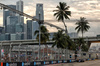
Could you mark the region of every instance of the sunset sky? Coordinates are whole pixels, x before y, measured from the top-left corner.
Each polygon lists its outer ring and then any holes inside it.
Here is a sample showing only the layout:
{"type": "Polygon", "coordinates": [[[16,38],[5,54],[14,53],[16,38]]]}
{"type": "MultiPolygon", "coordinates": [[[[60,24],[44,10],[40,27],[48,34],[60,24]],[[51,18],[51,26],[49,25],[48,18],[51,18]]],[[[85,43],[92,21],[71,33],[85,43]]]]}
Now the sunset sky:
{"type": "MultiPolygon", "coordinates": [[[[32,16],[35,16],[36,6],[37,3],[43,3],[44,7],[44,19],[47,20],[56,20],[54,16],[53,17],[53,13],[54,15],[53,10],[57,9],[55,7],[57,6],[59,2],[66,2],[69,7],[70,5],[70,9],[69,9],[72,13],[70,19],[71,20],[79,20],[80,17],[84,17],[88,20],[100,20],[100,0],[23,0],[24,2],[24,12],[32,16]]],[[[89,22],[91,27],[89,31],[89,32],[86,33],[85,36],[96,36],[96,34],[100,34],[100,22],[96,22],[97,21],[93,22],[89,22]]],[[[76,24],[75,26],[75,22],[67,22],[66,24],[68,27],[68,31],[71,32],[76,32],[75,30],[76,24]]],[[[18,0],[0,0],[0,4],[1,3],[8,5],[15,5],[18,0]]],[[[0,12],[0,24],[4,23],[3,22],[2,19],[3,21],[2,15],[3,13],[1,9],[0,12]]],[[[63,28],[64,28],[64,27],[62,23],[52,22],[50,22],[54,24],[54,23],[59,26],[63,28]]],[[[53,28],[49,26],[48,27],[50,30],[52,32],[56,30],[56,28],[51,29],[53,28]]],[[[26,18],[25,21],[26,23],[26,18]]]]}

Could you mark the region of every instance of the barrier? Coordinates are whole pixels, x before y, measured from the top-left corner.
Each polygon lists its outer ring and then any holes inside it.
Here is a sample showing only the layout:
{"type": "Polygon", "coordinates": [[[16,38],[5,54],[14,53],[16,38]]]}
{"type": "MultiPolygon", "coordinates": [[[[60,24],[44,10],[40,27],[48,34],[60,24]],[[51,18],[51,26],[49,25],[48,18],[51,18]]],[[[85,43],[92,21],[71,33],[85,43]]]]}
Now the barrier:
{"type": "MultiPolygon", "coordinates": [[[[1,62],[1,66],[37,66],[46,65],[53,64],[66,63],[70,63],[74,62],[76,60],[71,59],[67,60],[58,60],[46,61],[40,61],[28,62],[8,62],[6,63],[4,62],[5,63],[1,62]]],[[[77,59],[76,62],[84,62],[84,59],[79,59],[78,61],[77,59]]],[[[87,61],[92,60],[94,60],[94,58],[90,59],[86,59],[87,61]]]]}
{"type": "Polygon", "coordinates": [[[3,66],[3,62],[1,62],[1,66],[3,66]]]}
{"type": "Polygon", "coordinates": [[[0,66],[22,66],[22,62],[15,62],[11,63],[13,62],[10,62],[6,63],[2,63],[4,64],[0,66]]]}
{"type": "Polygon", "coordinates": [[[1,62],[1,66],[34,66],[47,65],[52,64],[63,63],[67,63],[67,60],[62,60],[56,61],[58,60],[55,60],[51,61],[40,61],[28,62],[6,62],[8,63],[3,62],[5,63],[1,62]]]}

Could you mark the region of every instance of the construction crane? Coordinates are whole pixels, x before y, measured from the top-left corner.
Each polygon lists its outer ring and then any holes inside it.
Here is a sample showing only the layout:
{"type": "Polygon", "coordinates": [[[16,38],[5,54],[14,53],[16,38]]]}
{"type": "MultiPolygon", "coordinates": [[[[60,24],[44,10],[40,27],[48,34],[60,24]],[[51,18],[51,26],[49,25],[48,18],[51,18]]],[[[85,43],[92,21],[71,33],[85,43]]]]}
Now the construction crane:
{"type": "MultiPolygon", "coordinates": [[[[8,6],[1,3],[0,4],[1,8],[0,9],[7,9],[17,13],[17,14],[27,17],[25,18],[29,18],[33,20],[33,21],[37,21],[38,23],[39,19],[36,18],[25,13],[12,8],[8,6]]],[[[53,27],[57,27],[55,28],[60,29],[64,31],[66,31],[64,29],[55,25],[51,24],[47,22],[43,22],[43,23],[53,27]]]]}

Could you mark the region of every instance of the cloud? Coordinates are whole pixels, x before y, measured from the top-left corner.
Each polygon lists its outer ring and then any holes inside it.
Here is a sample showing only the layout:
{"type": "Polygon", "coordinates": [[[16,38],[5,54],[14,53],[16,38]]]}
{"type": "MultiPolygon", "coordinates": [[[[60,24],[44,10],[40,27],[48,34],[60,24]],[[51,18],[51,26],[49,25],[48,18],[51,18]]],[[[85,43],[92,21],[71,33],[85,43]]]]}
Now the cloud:
{"type": "MultiPolygon", "coordinates": [[[[23,0],[24,2],[24,12],[32,16],[35,16],[36,6],[37,3],[43,3],[44,7],[44,16],[45,20],[56,20],[56,18],[52,15],[54,14],[53,10],[55,10],[57,5],[60,3],[58,2],[66,2],[69,7],[70,5],[70,9],[68,9],[72,12],[72,16],[70,18],[71,20],[75,20],[80,18],[81,17],[86,17],[88,21],[89,20],[92,19],[96,20],[100,19],[99,15],[100,17],[100,0],[23,0]]],[[[96,23],[92,22],[94,23],[90,23],[91,29],[89,30],[91,34],[92,31],[96,31],[94,32],[98,33],[98,28],[96,27],[100,25],[97,23],[96,23]]],[[[15,3],[19,0],[1,0],[0,3],[3,3],[7,5],[10,4],[17,4],[15,3]]],[[[66,24],[68,27],[69,32],[75,31],[74,29],[76,25],[75,26],[75,22],[73,23],[66,23],[66,24]]],[[[63,23],[53,22],[53,21],[50,23],[56,24],[56,25],[61,27],[64,28],[63,23]]],[[[2,22],[2,12],[0,9],[0,22],[2,22]]],[[[53,30],[53,28],[48,27],[52,32],[56,30],[53,30]]],[[[26,19],[25,17],[25,21],[26,23],[26,19]]]]}

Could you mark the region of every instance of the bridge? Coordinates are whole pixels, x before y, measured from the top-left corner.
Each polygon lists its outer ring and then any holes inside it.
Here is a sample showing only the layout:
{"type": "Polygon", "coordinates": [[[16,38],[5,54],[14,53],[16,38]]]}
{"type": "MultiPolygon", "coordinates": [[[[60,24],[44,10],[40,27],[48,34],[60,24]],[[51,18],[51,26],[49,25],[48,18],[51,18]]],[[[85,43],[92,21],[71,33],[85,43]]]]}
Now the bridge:
{"type": "MultiPolygon", "coordinates": [[[[82,37],[85,39],[83,40],[91,44],[92,43],[100,43],[100,37],[82,37]]],[[[80,38],[70,38],[73,40],[78,40],[80,38]]]]}
{"type": "MultiPolygon", "coordinates": [[[[5,46],[9,46],[10,45],[14,46],[19,45],[38,45],[40,43],[36,40],[15,40],[13,41],[0,41],[0,45],[5,46]]],[[[89,44],[94,43],[99,43],[100,41],[100,37],[84,37],[84,41],[88,42],[89,44]]],[[[48,40],[46,44],[50,45],[54,43],[54,40],[53,42],[51,38],[49,41],[48,40]]],[[[78,40],[78,38],[70,38],[74,41],[75,40],[78,40]]]]}

